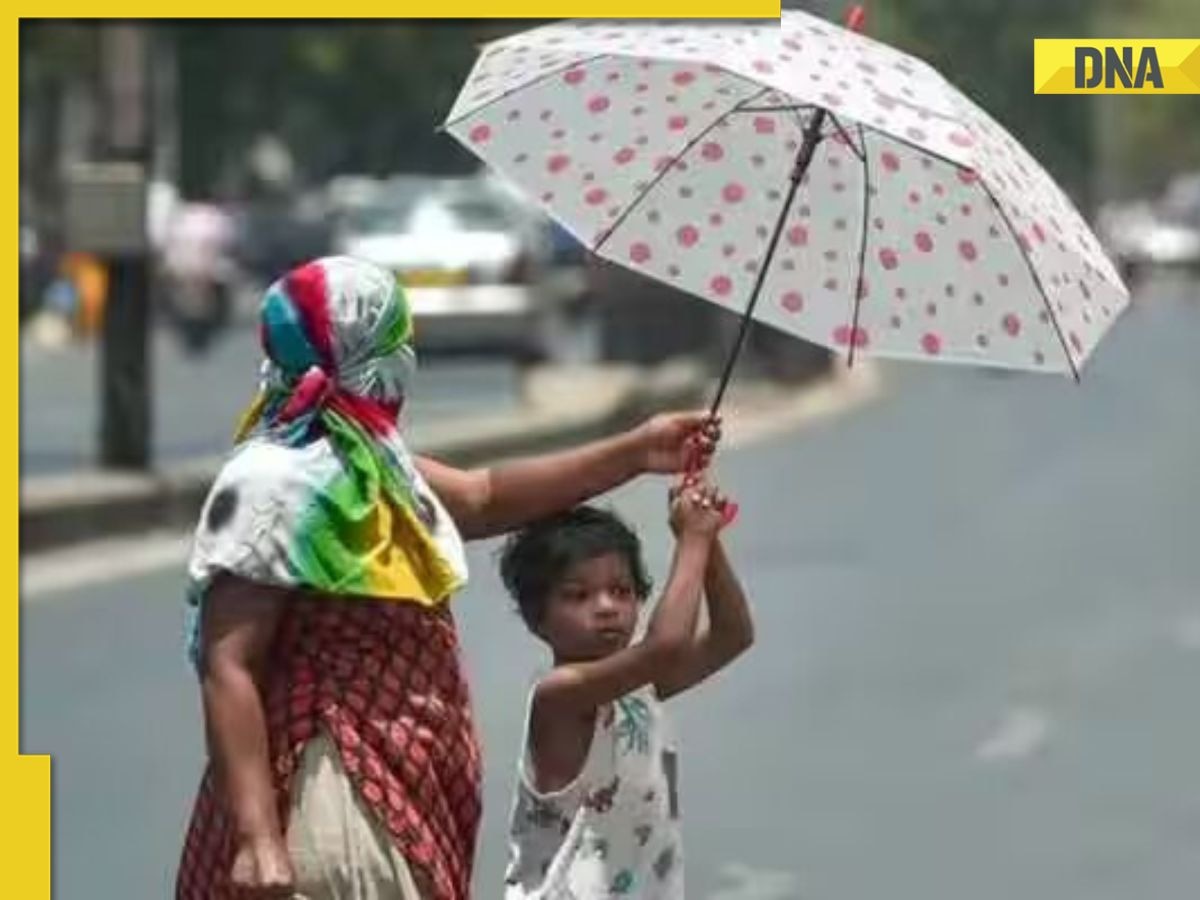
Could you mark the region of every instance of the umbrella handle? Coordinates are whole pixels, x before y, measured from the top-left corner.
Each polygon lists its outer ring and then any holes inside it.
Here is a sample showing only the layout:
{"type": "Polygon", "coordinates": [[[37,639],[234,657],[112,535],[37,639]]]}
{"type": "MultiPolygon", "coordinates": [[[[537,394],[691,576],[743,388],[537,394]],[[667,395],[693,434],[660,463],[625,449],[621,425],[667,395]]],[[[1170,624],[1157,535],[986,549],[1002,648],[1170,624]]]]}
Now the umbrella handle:
{"type": "Polygon", "coordinates": [[[856,32],[861,33],[865,24],[866,15],[864,7],[861,5],[855,4],[848,9],[845,18],[845,27],[849,30],[856,32]]]}

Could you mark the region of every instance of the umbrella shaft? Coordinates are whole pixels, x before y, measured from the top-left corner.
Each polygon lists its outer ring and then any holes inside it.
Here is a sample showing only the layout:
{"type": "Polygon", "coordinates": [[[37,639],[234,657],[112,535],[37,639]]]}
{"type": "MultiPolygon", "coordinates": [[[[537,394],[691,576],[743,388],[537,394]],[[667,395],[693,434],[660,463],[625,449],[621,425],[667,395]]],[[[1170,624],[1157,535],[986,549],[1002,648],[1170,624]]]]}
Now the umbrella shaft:
{"type": "Polygon", "coordinates": [[[779,214],[763,261],[759,268],[756,279],[733,346],[726,360],[718,388],[710,408],[710,415],[716,415],[731,377],[733,368],[745,342],[755,307],[778,245],[785,224],[799,187],[810,164],[820,137],[820,131],[826,116],[826,111],[822,108],[816,112],[804,130],[803,137],[790,177],[791,184],[779,214]]]}
{"type": "MultiPolygon", "coordinates": [[[[802,141],[796,158],[791,177],[794,186],[798,186],[810,164],[818,143],[821,129],[827,114],[825,108],[819,108],[804,130],[802,141]]],[[[784,215],[791,201],[785,205],[784,215]]],[[[782,224],[783,217],[779,220],[782,224]]]]}

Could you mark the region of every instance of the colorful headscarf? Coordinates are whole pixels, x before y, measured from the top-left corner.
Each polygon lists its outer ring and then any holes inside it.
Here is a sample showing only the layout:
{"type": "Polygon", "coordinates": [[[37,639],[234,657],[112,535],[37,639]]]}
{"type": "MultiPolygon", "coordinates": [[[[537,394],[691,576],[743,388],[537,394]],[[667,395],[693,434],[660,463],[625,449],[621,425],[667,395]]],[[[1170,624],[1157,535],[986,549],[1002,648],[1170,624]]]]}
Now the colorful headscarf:
{"type": "Polygon", "coordinates": [[[449,515],[419,475],[396,424],[415,365],[412,318],[403,291],[389,272],[349,257],[331,257],[300,266],[266,290],[261,309],[261,338],[265,355],[259,395],[243,417],[234,452],[215,481],[201,516],[189,569],[192,601],[197,605],[213,575],[224,570],[258,582],[334,595],[366,596],[438,605],[466,582],[466,565],[461,539],[449,515]]]}

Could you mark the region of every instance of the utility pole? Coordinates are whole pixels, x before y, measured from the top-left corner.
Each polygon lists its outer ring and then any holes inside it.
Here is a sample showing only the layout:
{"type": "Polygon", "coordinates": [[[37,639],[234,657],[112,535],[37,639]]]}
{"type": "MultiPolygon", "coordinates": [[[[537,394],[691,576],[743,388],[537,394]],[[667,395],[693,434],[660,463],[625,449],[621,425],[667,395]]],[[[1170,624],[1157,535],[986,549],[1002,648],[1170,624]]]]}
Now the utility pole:
{"type": "Polygon", "coordinates": [[[151,408],[149,350],[150,295],[151,291],[149,249],[146,238],[146,199],[150,159],[150,96],[148,78],[150,55],[150,25],[134,22],[107,22],[98,24],[101,66],[102,159],[112,166],[99,169],[115,203],[124,208],[124,220],[115,230],[106,253],[109,274],[100,367],[101,397],[100,434],[100,461],[105,468],[144,469],[150,466],[151,408]]]}

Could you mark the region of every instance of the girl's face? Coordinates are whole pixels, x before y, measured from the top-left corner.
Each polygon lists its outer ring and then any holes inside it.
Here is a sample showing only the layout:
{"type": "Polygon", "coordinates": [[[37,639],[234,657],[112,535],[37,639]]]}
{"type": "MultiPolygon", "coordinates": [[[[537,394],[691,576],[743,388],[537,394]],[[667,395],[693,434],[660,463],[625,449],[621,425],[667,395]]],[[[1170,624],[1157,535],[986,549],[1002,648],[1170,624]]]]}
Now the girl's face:
{"type": "Polygon", "coordinates": [[[537,632],[549,643],[559,661],[584,661],[605,657],[628,645],[636,627],[640,605],[633,576],[624,557],[617,553],[609,553],[575,563],[552,588],[537,632]]]}

